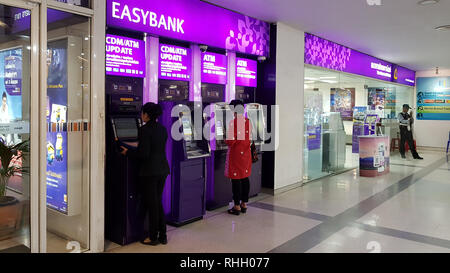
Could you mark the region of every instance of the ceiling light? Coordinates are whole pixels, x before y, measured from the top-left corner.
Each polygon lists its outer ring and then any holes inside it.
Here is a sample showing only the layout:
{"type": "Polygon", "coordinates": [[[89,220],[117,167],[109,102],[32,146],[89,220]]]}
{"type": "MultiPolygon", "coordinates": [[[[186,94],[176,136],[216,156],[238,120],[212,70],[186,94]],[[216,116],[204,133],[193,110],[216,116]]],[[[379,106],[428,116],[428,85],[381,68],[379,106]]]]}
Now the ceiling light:
{"type": "Polygon", "coordinates": [[[310,77],[305,77],[305,80],[309,80],[316,81],[319,79],[310,77]]]}
{"type": "Polygon", "coordinates": [[[329,77],[320,77],[320,79],[335,79],[338,77],[334,77],[333,76],[329,77]]]}
{"type": "Polygon", "coordinates": [[[419,5],[425,6],[430,5],[436,4],[439,3],[439,0],[421,0],[423,1],[419,1],[418,4],[419,5]]]}
{"type": "Polygon", "coordinates": [[[437,27],[436,26],[435,30],[448,31],[450,30],[450,25],[445,25],[437,27]]]}

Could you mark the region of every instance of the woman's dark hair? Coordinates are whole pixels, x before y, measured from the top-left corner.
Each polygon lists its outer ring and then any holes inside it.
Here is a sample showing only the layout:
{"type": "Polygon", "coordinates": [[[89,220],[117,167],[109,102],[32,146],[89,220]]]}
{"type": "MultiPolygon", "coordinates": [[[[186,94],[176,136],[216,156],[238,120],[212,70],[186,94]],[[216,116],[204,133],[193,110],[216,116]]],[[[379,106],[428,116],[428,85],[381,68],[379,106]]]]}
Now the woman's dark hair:
{"type": "Polygon", "coordinates": [[[148,103],[146,103],[142,108],[142,112],[148,115],[151,121],[154,121],[162,115],[162,108],[160,105],[150,102],[148,103]]]}
{"type": "Polygon", "coordinates": [[[244,104],[242,100],[237,99],[230,101],[230,106],[233,106],[236,113],[243,114],[244,106],[244,104]]]}
{"type": "Polygon", "coordinates": [[[7,98],[7,96],[6,92],[3,92],[2,99],[5,98],[7,98]]]}

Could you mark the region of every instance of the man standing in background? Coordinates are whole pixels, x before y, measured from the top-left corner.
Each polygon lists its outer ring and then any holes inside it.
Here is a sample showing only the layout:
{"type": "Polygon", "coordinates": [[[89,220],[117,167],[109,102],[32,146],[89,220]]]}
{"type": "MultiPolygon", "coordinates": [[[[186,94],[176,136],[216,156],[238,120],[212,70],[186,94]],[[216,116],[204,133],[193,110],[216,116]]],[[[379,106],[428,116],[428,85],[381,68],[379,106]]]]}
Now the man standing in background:
{"type": "Polygon", "coordinates": [[[402,158],[406,158],[405,153],[405,143],[407,142],[412,154],[414,159],[417,159],[422,160],[423,158],[419,156],[414,145],[412,130],[412,124],[414,123],[414,119],[412,116],[412,112],[407,113],[411,109],[408,104],[404,104],[403,106],[403,110],[400,114],[399,112],[398,118],[400,125],[400,132],[401,136],[400,147],[400,151],[402,158]]]}

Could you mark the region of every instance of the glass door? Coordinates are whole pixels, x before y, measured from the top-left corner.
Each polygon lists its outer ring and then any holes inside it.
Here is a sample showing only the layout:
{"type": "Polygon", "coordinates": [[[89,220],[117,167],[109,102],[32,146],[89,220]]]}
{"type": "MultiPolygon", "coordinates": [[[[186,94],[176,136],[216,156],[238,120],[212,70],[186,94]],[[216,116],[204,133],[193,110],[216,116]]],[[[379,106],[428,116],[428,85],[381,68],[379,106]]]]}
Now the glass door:
{"type": "Polygon", "coordinates": [[[1,98],[0,111],[0,253],[4,252],[8,253],[37,252],[39,248],[38,243],[38,174],[37,169],[38,151],[38,105],[31,103],[37,100],[38,88],[38,53],[37,49],[38,41],[38,30],[35,26],[38,20],[38,4],[17,0],[15,1],[0,1],[0,94],[1,98]]]}

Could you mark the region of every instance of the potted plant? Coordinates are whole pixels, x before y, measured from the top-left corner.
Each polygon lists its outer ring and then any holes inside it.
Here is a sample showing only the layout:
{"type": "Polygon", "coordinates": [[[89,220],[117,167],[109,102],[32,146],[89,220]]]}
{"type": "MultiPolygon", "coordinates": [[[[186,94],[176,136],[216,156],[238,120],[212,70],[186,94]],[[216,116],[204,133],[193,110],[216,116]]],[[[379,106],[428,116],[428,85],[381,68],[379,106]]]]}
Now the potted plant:
{"type": "Polygon", "coordinates": [[[20,226],[22,210],[22,206],[17,198],[10,196],[6,196],[6,193],[9,179],[19,173],[26,174],[28,173],[28,169],[22,166],[18,166],[17,164],[12,164],[13,161],[24,159],[29,151],[29,140],[12,145],[8,145],[0,139],[0,238],[4,237],[16,231],[20,226]]]}

